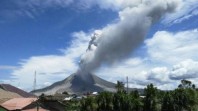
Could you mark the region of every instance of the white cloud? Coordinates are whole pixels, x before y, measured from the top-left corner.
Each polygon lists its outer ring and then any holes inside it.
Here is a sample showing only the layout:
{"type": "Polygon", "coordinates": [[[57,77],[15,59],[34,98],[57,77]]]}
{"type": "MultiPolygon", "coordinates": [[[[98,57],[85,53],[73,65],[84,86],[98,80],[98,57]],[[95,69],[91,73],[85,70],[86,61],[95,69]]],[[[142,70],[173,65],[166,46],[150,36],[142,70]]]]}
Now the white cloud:
{"type": "Polygon", "coordinates": [[[145,42],[148,49],[148,54],[151,60],[154,61],[160,61],[160,62],[173,65],[173,64],[177,63],[186,59],[189,59],[198,60],[197,56],[198,48],[198,30],[196,29],[192,30],[190,30],[178,32],[176,33],[172,33],[165,31],[159,31],[154,34],[153,38],[146,40],[146,42],[145,42]]]}
{"type": "MultiPolygon", "coordinates": [[[[180,81],[179,79],[185,78],[190,79],[193,83],[198,84],[197,82],[198,78],[192,78],[197,77],[198,67],[198,58],[196,57],[198,49],[198,33],[197,29],[194,30],[190,30],[174,33],[163,31],[156,32],[152,38],[146,40],[145,44],[147,48],[147,56],[141,58],[139,57],[128,58],[121,62],[119,61],[108,67],[106,65],[102,67],[93,73],[105,79],[110,81],[115,82],[119,80],[126,82],[126,76],[130,77],[129,78],[129,82],[131,87],[144,88],[147,84],[152,83],[161,89],[172,89],[177,87],[180,81]]],[[[75,71],[78,67],[78,62],[79,58],[84,52],[87,48],[88,43],[90,38],[90,33],[79,32],[77,33],[73,33],[73,40],[71,43],[70,47],[60,50],[64,53],[61,55],[52,55],[40,56],[32,57],[26,60],[20,61],[21,67],[14,70],[12,74],[12,83],[17,86],[20,81],[20,86],[28,91],[32,90],[31,86],[33,86],[34,74],[35,69],[38,73],[37,78],[37,88],[45,87],[45,86],[55,82],[63,79],[75,71]]],[[[8,80],[4,80],[4,82],[9,82],[8,80]]]]}
{"type": "Polygon", "coordinates": [[[93,0],[95,1],[91,0],[79,0],[80,4],[80,6],[82,6],[86,8],[90,8],[96,6],[98,6],[102,9],[109,9],[117,11],[130,6],[130,7],[135,6],[136,6],[141,3],[142,0],[93,0]]]}
{"type": "Polygon", "coordinates": [[[53,83],[49,82],[46,82],[45,81],[44,86],[49,86],[53,83]]]}
{"type": "Polygon", "coordinates": [[[157,63],[159,66],[163,66],[165,67],[151,69],[150,74],[147,78],[151,80],[155,83],[157,81],[159,82],[155,84],[159,84],[159,88],[169,88],[167,87],[173,88],[177,87],[178,84],[181,79],[189,79],[193,81],[194,81],[194,83],[198,84],[195,80],[196,80],[198,66],[196,61],[198,61],[197,55],[198,49],[198,29],[193,29],[195,30],[188,30],[174,33],[165,31],[160,31],[156,32],[152,38],[145,41],[147,42],[145,42],[147,49],[148,58],[151,62],[151,66],[153,63],[157,63]]]}
{"type": "MultiPolygon", "coordinates": [[[[144,58],[134,57],[136,58],[130,58],[120,63],[116,63],[110,67],[103,67],[95,73],[102,77],[106,77],[111,81],[116,82],[116,80],[125,80],[125,76],[129,76],[130,80],[130,85],[136,87],[144,87],[149,83],[156,83],[157,86],[162,89],[168,89],[176,87],[172,82],[169,77],[173,77],[179,76],[172,72],[171,73],[172,66],[184,60],[188,59],[192,59],[192,61],[198,60],[197,56],[198,48],[198,33],[197,29],[195,30],[190,30],[173,33],[165,31],[160,31],[156,32],[154,36],[150,39],[146,40],[145,44],[147,48],[148,52],[148,56],[144,58]],[[161,66],[157,67],[154,63],[157,63],[161,66]],[[172,76],[169,74],[173,74],[172,76]]],[[[31,86],[33,86],[34,74],[35,69],[38,72],[37,79],[38,88],[42,87],[49,83],[52,83],[58,80],[64,79],[66,77],[70,74],[77,70],[79,57],[84,53],[87,47],[90,37],[88,37],[90,33],[79,32],[77,33],[73,33],[74,38],[70,46],[65,49],[61,49],[63,55],[56,55],[34,56],[20,62],[20,68],[14,69],[12,75],[13,81],[12,83],[16,85],[20,82],[24,89],[31,90],[31,86]],[[61,72],[58,74],[54,73],[61,72]]],[[[103,9],[108,9],[119,10],[126,7],[130,6],[134,6],[139,3],[139,0],[136,1],[128,0],[124,2],[124,0],[105,0],[101,1],[97,0],[94,4],[92,0],[85,0],[84,2],[86,6],[91,7],[97,5],[103,9]]],[[[68,2],[65,0],[49,0],[45,1],[37,0],[31,0],[36,2],[29,7],[36,5],[37,6],[52,7],[55,5],[55,6],[62,5],[62,7],[68,6],[68,4],[72,3],[72,0],[68,2]]],[[[190,7],[186,7],[180,14],[173,15],[164,19],[168,21],[179,20],[178,18],[188,13],[189,13],[190,7]]],[[[121,19],[123,19],[125,12],[120,13],[121,19]]],[[[177,71],[184,71],[182,68],[177,71]]],[[[187,73],[181,73],[182,76],[187,73]]],[[[194,3],[196,1],[190,0],[194,3]]],[[[188,3],[187,1],[184,2],[188,3]]]]}
{"type": "MultiPolygon", "coordinates": [[[[71,42],[70,46],[65,49],[61,49],[62,55],[51,55],[37,56],[33,56],[28,59],[24,60],[21,60],[19,64],[20,65],[18,68],[14,69],[11,75],[12,80],[12,84],[16,86],[17,86],[19,82],[23,89],[30,91],[32,89],[34,78],[34,74],[36,70],[37,76],[37,88],[41,88],[47,85],[43,83],[51,83],[64,79],[71,74],[75,72],[78,68],[78,63],[79,59],[82,54],[86,50],[89,39],[89,35],[84,33],[85,32],[77,32],[72,34],[73,38],[71,42]]],[[[9,80],[3,80],[5,82],[9,80]]],[[[9,68],[7,67],[1,67],[4,68],[9,68]]]]}
{"type": "Polygon", "coordinates": [[[174,20],[173,23],[180,23],[185,20],[187,20],[194,16],[198,15],[198,9],[197,9],[195,10],[194,10],[188,14],[187,14],[180,18],[174,20]]]}
{"type": "Polygon", "coordinates": [[[131,85],[139,86],[143,86],[143,87],[148,83],[146,79],[147,79],[147,74],[148,76],[147,70],[149,70],[149,66],[146,64],[144,63],[147,61],[141,58],[130,58],[120,62],[116,63],[112,66],[106,67],[106,66],[101,68],[96,72],[95,73],[101,77],[106,78],[107,78],[107,80],[111,81],[115,83],[116,83],[117,80],[121,81],[126,82],[126,78],[127,76],[129,77],[129,81],[131,85]]]}
{"type": "Polygon", "coordinates": [[[106,80],[112,81],[112,82],[116,83],[117,80],[122,81],[125,83],[126,83],[126,78],[128,75],[129,81],[129,86],[133,88],[143,88],[147,85],[151,83],[152,83],[158,87],[158,88],[166,90],[169,90],[177,87],[178,86],[174,84],[178,84],[179,81],[174,81],[169,78],[171,68],[169,69],[166,67],[155,67],[151,64],[147,64],[147,60],[144,60],[140,58],[130,58],[132,59],[127,59],[121,63],[115,64],[115,66],[110,67],[106,68],[102,68],[97,72],[95,73],[101,77],[106,78],[106,80]],[[137,63],[137,61],[142,61],[137,63]]]}
{"type": "Polygon", "coordinates": [[[100,76],[106,78],[111,81],[116,82],[117,80],[126,81],[126,76],[130,77],[129,78],[130,86],[142,88],[146,85],[150,83],[154,83],[158,88],[163,89],[172,89],[177,87],[181,79],[190,79],[193,83],[198,84],[196,81],[197,73],[198,66],[196,61],[198,61],[197,55],[198,49],[198,33],[197,28],[193,30],[188,30],[175,33],[164,31],[160,31],[155,33],[153,37],[149,39],[145,42],[147,53],[142,53],[147,55],[143,58],[130,58],[120,63],[116,63],[111,67],[102,68],[96,73],[100,76]]]}
{"type": "Polygon", "coordinates": [[[183,61],[176,65],[174,65],[172,71],[170,73],[170,78],[174,80],[189,79],[194,79],[198,78],[198,61],[194,61],[190,59],[183,61]]]}
{"type": "MultiPolygon", "coordinates": [[[[160,0],[93,0],[79,0],[79,6],[85,9],[87,8],[88,9],[92,7],[98,6],[102,9],[110,9],[115,11],[119,11],[125,8],[130,7],[135,7],[140,4],[143,3],[150,4],[148,3],[155,2],[163,2],[160,0]]],[[[167,24],[167,23],[170,24],[181,23],[181,22],[190,18],[194,16],[198,15],[197,11],[198,7],[198,1],[196,0],[165,0],[170,3],[171,2],[178,2],[179,7],[175,13],[167,14],[162,21],[162,23],[167,24]]]]}
{"type": "Polygon", "coordinates": [[[169,75],[168,77],[169,73],[169,69],[168,71],[167,67],[155,67],[157,68],[153,68],[149,73],[147,79],[152,81],[158,84],[162,84],[170,82],[169,75]]]}
{"type": "Polygon", "coordinates": [[[194,16],[198,15],[197,11],[198,7],[198,1],[196,0],[182,0],[182,3],[181,1],[180,6],[176,12],[171,14],[167,14],[167,15],[162,22],[165,24],[170,23],[168,24],[181,23],[183,21],[188,19],[194,16]]]}
{"type": "Polygon", "coordinates": [[[198,81],[197,83],[198,77],[198,61],[189,60],[185,60],[171,67],[172,68],[162,67],[153,67],[145,66],[145,63],[143,63],[136,65],[136,67],[133,66],[133,64],[120,64],[115,66],[117,67],[112,67],[104,70],[102,67],[101,72],[97,72],[101,77],[106,78],[106,80],[112,81],[112,82],[116,83],[117,80],[122,81],[125,83],[126,83],[126,78],[128,75],[129,79],[129,86],[135,88],[143,88],[147,85],[151,83],[152,83],[160,89],[166,90],[170,90],[176,88],[180,84],[180,80],[185,79],[187,79],[191,81],[195,84],[198,85],[198,81]]]}
{"type": "MultiPolygon", "coordinates": [[[[31,0],[27,2],[28,6],[35,7],[35,6],[44,8],[53,7],[67,7],[71,4],[72,4],[78,8],[75,9],[88,9],[94,7],[99,7],[102,9],[108,9],[116,11],[119,11],[124,9],[128,7],[137,7],[140,3],[148,4],[152,2],[162,2],[162,0],[77,0],[79,1],[71,0],[44,0],[46,1],[40,0],[31,0]]],[[[162,23],[167,24],[167,23],[170,24],[180,23],[185,20],[187,20],[192,17],[198,15],[198,1],[196,0],[167,0],[168,3],[173,2],[177,2],[177,5],[180,5],[175,13],[167,14],[162,21],[162,23]]],[[[31,13],[27,13],[27,11],[25,11],[28,15],[32,15],[31,13]]]]}

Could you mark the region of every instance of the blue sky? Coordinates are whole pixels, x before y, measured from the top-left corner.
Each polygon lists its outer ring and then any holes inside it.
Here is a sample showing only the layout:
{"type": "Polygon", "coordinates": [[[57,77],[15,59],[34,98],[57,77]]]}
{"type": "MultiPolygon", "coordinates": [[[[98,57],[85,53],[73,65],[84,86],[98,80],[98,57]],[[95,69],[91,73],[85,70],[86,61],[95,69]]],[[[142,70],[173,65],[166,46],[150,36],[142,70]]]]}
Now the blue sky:
{"type": "MultiPolygon", "coordinates": [[[[48,0],[44,1],[40,0],[31,0],[27,1],[19,0],[15,1],[11,0],[1,0],[0,3],[0,79],[1,83],[10,83],[16,86],[29,91],[32,89],[34,71],[36,70],[38,74],[38,80],[37,87],[40,88],[52,84],[53,82],[61,80],[73,73],[78,69],[78,63],[82,54],[85,52],[94,30],[101,30],[106,27],[115,23],[119,22],[119,13],[128,7],[135,7],[142,3],[138,0],[131,1],[117,0],[98,0],[94,1],[86,0],[48,0]]],[[[117,80],[124,80],[125,76],[129,76],[131,83],[131,87],[144,87],[144,84],[153,83],[163,89],[168,89],[175,88],[174,82],[178,83],[180,78],[185,78],[194,81],[198,80],[197,70],[198,58],[196,57],[198,49],[198,34],[197,30],[198,22],[198,2],[195,0],[178,0],[178,9],[173,13],[164,15],[158,22],[151,26],[146,36],[146,38],[136,50],[127,58],[112,65],[100,67],[94,73],[107,80],[114,82],[117,80]],[[192,64],[191,68],[188,64],[192,64]],[[132,71],[136,74],[131,74],[132,71]]]]}
{"type": "MultiPolygon", "coordinates": [[[[10,10],[7,7],[15,7],[14,3],[10,5],[5,3],[8,6],[2,9],[1,14],[1,21],[2,21],[0,29],[1,37],[1,51],[3,52],[1,55],[1,60],[2,64],[12,65],[16,65],[19,60],[23,58],[24,59],[28,58],[33,55],[57,54],[59,53],[58,49],[61,49],[67,47],[71,40],[71,33],[78,31],[87,31],[91,29],[100,28],[107,24],[111,22],[116,18],[117,14],[110,10],[100,10],[96,8],[80,11],[82,10],[75,10],[68,7],[63,8],[59,9],[46,9],[44,13],[40,13],[33,18],[26,15],[15,15],[12,9],[8,12],[11,14],[13,13],[12,17],[6,17],[7,10],[10,10]]],[[[0,5],[4,6],[4,4],[0,5]]]]}

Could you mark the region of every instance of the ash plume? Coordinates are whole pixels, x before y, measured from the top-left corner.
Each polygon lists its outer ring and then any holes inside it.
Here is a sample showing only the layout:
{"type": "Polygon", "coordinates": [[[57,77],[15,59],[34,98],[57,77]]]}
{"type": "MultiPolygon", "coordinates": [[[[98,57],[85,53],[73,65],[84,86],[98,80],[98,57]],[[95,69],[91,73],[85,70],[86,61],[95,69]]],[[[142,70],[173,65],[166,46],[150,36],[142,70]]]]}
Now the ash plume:
{"type": "Polygon", "coordinates": [[[176,9],[179,2],[175,0],[147,0],[134,7],[127,7],[121,11],[119,13],[119,20],[117,23],[111,24],[107,26],[100,30],[95,31],[92,37],[88,47],[86,53],[82,55],[80,63],[80,71],[86,72],[90,72],[96,69],[102,65],[103,64],[111,64],[115,62],[123,59],[130,55],[144,40],[147,33],[152,24],[160,20],[161,17],[167,13],[171,13],[172,12],[176,9]]]}

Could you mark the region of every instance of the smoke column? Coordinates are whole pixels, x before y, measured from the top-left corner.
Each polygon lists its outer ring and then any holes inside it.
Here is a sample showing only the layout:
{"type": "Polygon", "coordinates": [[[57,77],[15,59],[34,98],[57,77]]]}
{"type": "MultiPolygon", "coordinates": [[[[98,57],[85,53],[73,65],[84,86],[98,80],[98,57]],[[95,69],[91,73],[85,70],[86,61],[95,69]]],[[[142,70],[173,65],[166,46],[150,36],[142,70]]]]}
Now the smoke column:
{"type": "Polygon", "coordinates": [[[100,30],[95,31],[95,32],[92,37],[87,50],[85,54],[81,56],[80,67],[80,71],[87,72],[93,71],[99,67],[103,64],[111,64],[128,56],[143,42],[148,31],[151,26],[151,25],[160,20],[160,19],[164,14],[172,12],[177,8],[178,2],[175,0],[147,0],[134,7],[128,7],[119,12],[119,20],[117,23],[109,25],[100,30]]]}

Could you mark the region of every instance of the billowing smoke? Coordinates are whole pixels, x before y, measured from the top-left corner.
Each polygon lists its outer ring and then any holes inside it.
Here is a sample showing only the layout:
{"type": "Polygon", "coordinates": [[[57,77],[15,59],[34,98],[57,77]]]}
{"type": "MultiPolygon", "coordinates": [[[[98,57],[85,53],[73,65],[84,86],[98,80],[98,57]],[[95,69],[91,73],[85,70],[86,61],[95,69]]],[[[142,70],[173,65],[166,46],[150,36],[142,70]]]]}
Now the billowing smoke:
{"type": "Polygon", "coordinates": [[[85,54],[82,57],[80,63],[81,70],[88,72],[92,71],[99,67],[103,64],[111,64],[122,59],[127,57],[128,56],[143,42],[146,35],[151,25],[158,21],[164,14],[172,12],[176,9],[178,2],[175,1],[177,0],[147,0],[134,7],[128,7],[119,12],[119,20],[117,23],[109,25],[104,28],[100,30],[95,31],[95,32],[92,37],[87,50],[85,54]]]}

